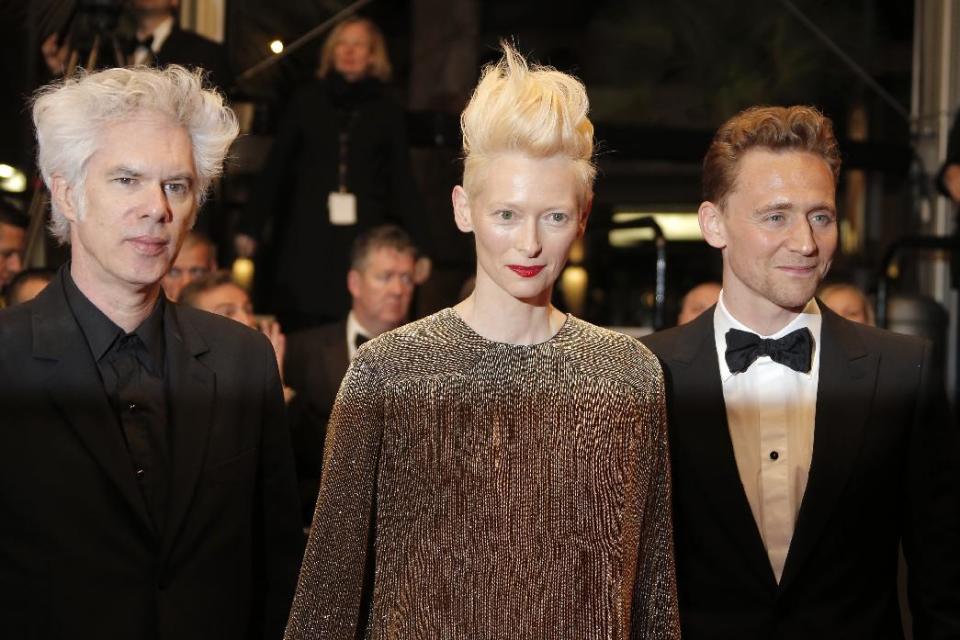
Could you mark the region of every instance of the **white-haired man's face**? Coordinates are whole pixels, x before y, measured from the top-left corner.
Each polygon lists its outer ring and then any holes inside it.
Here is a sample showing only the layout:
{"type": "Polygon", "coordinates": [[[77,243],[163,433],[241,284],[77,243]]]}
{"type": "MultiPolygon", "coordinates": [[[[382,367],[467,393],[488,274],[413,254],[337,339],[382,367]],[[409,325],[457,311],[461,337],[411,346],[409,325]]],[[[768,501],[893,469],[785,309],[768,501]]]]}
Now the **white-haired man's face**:
{"type": "Polygon", "coordinates": [[[190,137],[183,127],[158,114],[143,113],[132,119],[106,125],[98,138],[98,150],[88,159],[86,177],[80,193],[61,178],[54,177],[53,197],[69,222],[74,278],[105,292],[117,289],[140,289],[157,284],[168,270],[194,218],[197,206],[196,191],[198,187],[190,137]]]}

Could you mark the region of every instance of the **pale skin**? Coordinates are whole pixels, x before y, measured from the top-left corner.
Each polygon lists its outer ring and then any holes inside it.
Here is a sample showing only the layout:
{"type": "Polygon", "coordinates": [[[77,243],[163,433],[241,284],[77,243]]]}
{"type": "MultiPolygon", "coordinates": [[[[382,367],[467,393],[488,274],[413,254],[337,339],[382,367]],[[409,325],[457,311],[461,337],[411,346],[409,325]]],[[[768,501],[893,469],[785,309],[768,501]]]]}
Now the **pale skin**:
{"type": "Polygon", "coordinates": [[[453,309],[477,333],[492,341],[523,345],[536,344],[547,341],[559,331],[567,317],[550,303],[554,284],[564,268],[570,247],[584,232],[590,208],[576,175],[574,162],[566,157],[535,158],[516,152],[502,154],[489,160],[478,193],[469,196],[461,185],[454,188],[452,196],[456,224],[461,231],[475,233],[478,264],[475,290],[453,309]]]}
{"type": "Polygon", "coordinates": [[[757,148],[746,152],[739,161],[736,180],[723,205],[707,201],[699,207],[699,222],[706,241],[712,246],[721,250],[723,261],[723,293],[725,306],[735,318],[761,335],[772,335],[795,318],[814,295],[830,266],[838,240],[834,178],[826,162],[812,153],[792,150],[778,152],[757,148]]]}
{"type": "Polygon", "coordinates": [[[58,173],[51,177],[51,197],[70,224],[71,275],[81,292],[111,320],[128,333],[134,331],[152,311],[160,294],[162,278],[169,268],[195,218],[197,207],[196,189],[198,184],[189,135],[183,127],[156,113],[143,112],[130,119],[106,125],[98,138],[98,149],[87,162],[87,173],[82,192],[58,173]]]}

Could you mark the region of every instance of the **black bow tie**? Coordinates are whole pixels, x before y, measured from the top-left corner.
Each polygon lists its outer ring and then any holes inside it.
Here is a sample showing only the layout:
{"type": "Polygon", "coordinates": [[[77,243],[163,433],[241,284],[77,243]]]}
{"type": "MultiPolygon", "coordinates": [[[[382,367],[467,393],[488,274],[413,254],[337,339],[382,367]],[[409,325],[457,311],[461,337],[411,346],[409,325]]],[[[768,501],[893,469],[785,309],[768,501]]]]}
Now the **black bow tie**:
{"type": "Polygon", "coordinates": [[[727,347],[725,357],[728,367],[732,373],[744,372],[760,356],[769,356],[772,360],[799,372],[809,372],[811,367],[813,338],[808,328],[803,328],[794,331],[778,339],[764,339],[755,334],[731,328],[726,334],[727,347]]]}
{"type": "Polygon", "coordinates": [[[354,341],[355,347],[358,348],[363,344],[369,340],[370,338],[360,333],[356,333],[354,341]]]}
{"type": "Polygon", "coordinates": [[[154,35],[150,35],[142,40],[138,39],[135,37],[131,38],[127,43],[126,54],[132,56],[138,47],[145,47],[148,51],[152,51],[152,46],[154,39],[154,35]]]}

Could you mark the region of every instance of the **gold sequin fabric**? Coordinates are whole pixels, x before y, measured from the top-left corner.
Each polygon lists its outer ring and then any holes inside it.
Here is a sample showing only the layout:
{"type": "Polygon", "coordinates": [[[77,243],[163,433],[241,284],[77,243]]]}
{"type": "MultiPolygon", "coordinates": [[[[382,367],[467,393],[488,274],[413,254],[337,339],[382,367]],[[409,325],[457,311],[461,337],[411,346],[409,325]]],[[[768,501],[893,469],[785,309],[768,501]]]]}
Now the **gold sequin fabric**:
{"type": "Polygon", "coordinates": [[[477,334],[450,308],[375,339],[360,349],[339,391],[328,432],[323,477],[303,566],[286,634],[286,639],[441,639],[446,640],[679,638],[671,515],[670,478],[662,372],[654,356],[636,340],[569,317],[552,340],[528,347],[492,342],[477,334]]]}

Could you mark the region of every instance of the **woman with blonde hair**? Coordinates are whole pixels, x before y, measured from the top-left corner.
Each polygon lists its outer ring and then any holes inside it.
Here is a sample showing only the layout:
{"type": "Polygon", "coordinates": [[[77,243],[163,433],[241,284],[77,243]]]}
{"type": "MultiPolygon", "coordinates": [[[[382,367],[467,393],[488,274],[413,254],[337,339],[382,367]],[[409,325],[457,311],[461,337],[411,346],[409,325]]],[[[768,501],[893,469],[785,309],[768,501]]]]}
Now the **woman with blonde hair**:
{"type": "Polygon", "coordinates": [[[463,185],[452,190],[456,226],[475,235],[477,258],[476,286],[471,296],[455,306],[376,338],[360,349],[341,387],[329,426],[322,483],[287,634],[289,639],[404,638],[646,638],[659,640],[679,637],[672,536],[669,467],[662,372],[656,360],[639,342],[564,314],[551,305],[551,293],[572,244],[583,233],[592,201],[593,134],[584,87],[578,80],[550,68],[531,66],[506,44],[502,61],[487,67],[462,118],[465,158],[463,185]]]}
{"type": "Polygon", "coordinates": [[[273,273],[271,307],[286,330],[294,331],[330,322],[342,321],[350,309],[350,299],[345,284],[350,262],[350,246],[363,231],[389,222],[404,227],[421,249],[425,249],[425,219],[410,165],[403,109],[388,95],[386,84],[392,71],[384,38],[376,24],[364,17],[353,16],[336,25],[322,47],[317,75],[294,93],[280,122],[271,150],[248,206],[241,212],[235,244],[238,255],[247,256],[260,252],[261,239],[272,235],[272,251],[263,253],[276,261],[268,271],[273,273]]]}

